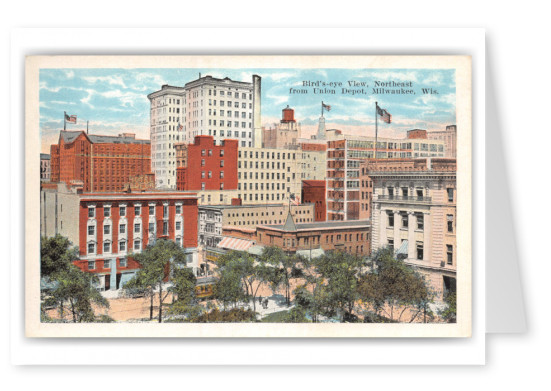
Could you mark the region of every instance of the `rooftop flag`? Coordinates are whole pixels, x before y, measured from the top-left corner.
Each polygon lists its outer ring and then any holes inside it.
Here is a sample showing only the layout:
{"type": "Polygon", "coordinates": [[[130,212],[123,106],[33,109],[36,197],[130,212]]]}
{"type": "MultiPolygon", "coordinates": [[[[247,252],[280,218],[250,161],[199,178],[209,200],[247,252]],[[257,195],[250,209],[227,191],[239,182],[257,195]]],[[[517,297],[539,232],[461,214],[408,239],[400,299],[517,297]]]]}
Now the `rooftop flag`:
{"type": "Polygon", "coordinates": [[[386,109],[384,109],[380,108],[377,104],[377,113],[381,118],[382,121],[386,123],[391,123],[391,114],[386,111],[386,109]]]}
{"type": "Polygon", "coordinates": [[[77,122],[77,116],[75,115],[69,115],[65,114],[65,122],[70,123],[76,124],[77,122]]]}
{"type": "Polygon", "coordinates": [[[331,110],[331,106],[329,105],[327,105],[322,102],[322,104],[323,108],[327,111],[330,111],[331,110]]]}

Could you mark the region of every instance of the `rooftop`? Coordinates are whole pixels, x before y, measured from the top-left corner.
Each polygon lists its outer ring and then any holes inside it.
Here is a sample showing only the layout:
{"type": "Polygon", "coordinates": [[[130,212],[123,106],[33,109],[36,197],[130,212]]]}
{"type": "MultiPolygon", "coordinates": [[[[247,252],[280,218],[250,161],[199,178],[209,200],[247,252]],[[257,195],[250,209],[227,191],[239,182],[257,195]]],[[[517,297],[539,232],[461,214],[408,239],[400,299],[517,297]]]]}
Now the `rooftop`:
{"type": "MultiPolygon", "coordinates": [[[[287,204],[247,204],[243,205],[202,205],[198,207],[201,209],[214,209],[218,210],[231,209],[258,208],[262,208],[281,207],[287,206],[287,204]]],[[[313,203],[303,203],[297,206],[303,206],[313,205],[313,203]]],[[[294,205],[292,208],[296,207],[294,205]]]]}
{"type": "MultiPolygon", "coordinates": [[[[341,221],[315,222],[314,223],[292,224],[297,228],[292,231],[304,231],[322,229],[347,228],[364,227],[371,226],[371,222],[368,218],[367,220],[341,221]]],[[[279,230],[286,230],[284,225],[261,225],[258,227],[261,227],[279,230]]],[[[291,224],[288,225],[291,226],[291,224]]]]}
{"type": "Polygon", "coordinates": [[[117,136],[98,135],[92,134],[86,134],[86,132],[82,130],[78,131],[69,131],[61,130],[60,133],[60,140],[62,137],[65,143],[72,143],[76,138],[82,134],[85,134],[90,141],[95,144],[105,143],[124,144],[150,144],[150,140],[145,140],[137,139],[131,134],[125,133],[121,135],[117,136]]]}

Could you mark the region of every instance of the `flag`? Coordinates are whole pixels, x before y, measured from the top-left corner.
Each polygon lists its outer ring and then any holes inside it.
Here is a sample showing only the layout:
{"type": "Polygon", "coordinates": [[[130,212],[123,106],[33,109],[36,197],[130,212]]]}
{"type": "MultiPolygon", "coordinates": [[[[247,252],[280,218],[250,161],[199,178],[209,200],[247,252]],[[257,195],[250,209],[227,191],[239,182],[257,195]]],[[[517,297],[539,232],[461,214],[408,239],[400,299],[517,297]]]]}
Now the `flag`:
{"type": "Polygon", "coordinates": [[[70,123],[76,124],[77,122],[77,117],[76,115],[72,115],[70,116],[66,114],[65,115],[65,122],[70,123]]]}
{"type": "Polygon", "coordinates": [[[300,204],[300,200],[295,196],[296,195],[292,193],[290,196],[290,198],[291,202],[295,205],[299,205],[300,204]]]}
{"type": "Polygon", "coordinates": [[[377,104],[377,113],[381,118],[382,121],[386,123],[391,123],[391,114],[386,111],[387,110],[380,108],[377,104]]]}
{"type": "Polygon", "coordinates": [[[327,105],[322,102],[322,106],[326,111],[330,111],[331,110],[331,106],[329,105],[327,105]]]}

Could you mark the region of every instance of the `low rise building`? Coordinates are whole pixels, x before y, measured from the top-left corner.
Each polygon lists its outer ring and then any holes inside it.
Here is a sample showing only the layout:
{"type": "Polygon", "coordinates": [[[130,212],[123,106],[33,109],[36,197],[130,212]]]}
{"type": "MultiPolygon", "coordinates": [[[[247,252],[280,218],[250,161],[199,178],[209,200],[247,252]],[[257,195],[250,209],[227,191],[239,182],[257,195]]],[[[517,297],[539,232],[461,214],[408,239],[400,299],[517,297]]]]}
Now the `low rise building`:
{"type": "Polygon", "coordinates": [[[337,250],[360,256],[366,256],[370,254],[370,240],[371,224],[370,220],[354,221],[332,222],[318,222],[297,224],[291,214],[288,214],[284,224],[271,225],[261,225],[257,227],[257,243],[264,246],[277,246],[289,253],[295,253],[299,251],[322,249],[324,252],[337,250]]]}
{"type": "Polygon", "coordinates": [[[42,187],[40,196],[41,206],[41,236],[50,237],[60,234],[67,237],[79,249],[79,260],[74,263],[84,271],[97,274],[100,279],[100,289],[108,290],[118,289],[136,273],[140,266],[134,259],[133,255],[142,251],[151,243],[160,238],[171,240],[184,249],[187,258],[187,265],[197,272],[197,219],[198,215],[197,198],[194,193],[180,192],[96,193],[83,193],[81,188],[67,188],[64,184],[52,185],[42,187]]]}
{"type": "Polygon", "coordinates": [[[50,160],[50,154],[45,154],[41,153],[40,156],[40,178],[41,182],[49,182],[50,180],[51,173],[50,160]]]}

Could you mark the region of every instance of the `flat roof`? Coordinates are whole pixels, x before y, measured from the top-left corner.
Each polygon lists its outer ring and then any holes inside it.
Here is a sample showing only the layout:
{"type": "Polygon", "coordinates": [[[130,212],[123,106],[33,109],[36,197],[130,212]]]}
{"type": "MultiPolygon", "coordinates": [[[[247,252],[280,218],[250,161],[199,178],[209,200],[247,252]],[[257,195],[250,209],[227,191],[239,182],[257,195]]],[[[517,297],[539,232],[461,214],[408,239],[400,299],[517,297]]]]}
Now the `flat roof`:
{"type": "MultiPolygon", "coordinates": [[[[200,205],[199,208],[209,209],[215,209],[219,210],[228,209],[251,208],[261,208],[278,207],[282,207],[287,205],[285,204],[247,204],[245,205],[200,205]]],[[[299,206],[307,206],[314,205],[314,203],[303,203],[299,205],[293,205],[292,208],[299,206]]]]}
{"type": "MultiPolygon", "coordinates": [[[[366,226],[367,227],[371,226],[371,221],[368,219],[364,220],[338,221],[321,222],[309,223],[296,224],[296,231],[301,231],[321,229],[344,228],[353,228],[366,226]]],[[[283,230],[284,225],[258,225],[261,227],[279,230],[283,230]]]]}

